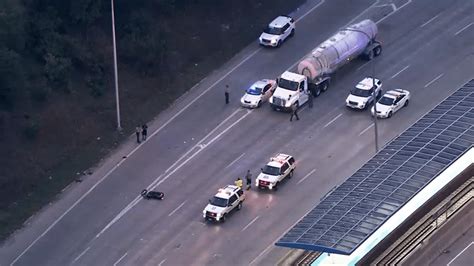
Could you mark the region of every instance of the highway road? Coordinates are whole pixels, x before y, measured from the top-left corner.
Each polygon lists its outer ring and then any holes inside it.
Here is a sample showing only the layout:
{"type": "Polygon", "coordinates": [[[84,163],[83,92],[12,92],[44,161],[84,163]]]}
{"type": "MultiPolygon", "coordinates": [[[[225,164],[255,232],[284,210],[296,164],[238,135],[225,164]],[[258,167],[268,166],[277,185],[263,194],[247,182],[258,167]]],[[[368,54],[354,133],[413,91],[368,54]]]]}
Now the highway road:
{"type": "Polygon", "coordinates": [[[373,65],[360,60],[345,66],[337,75],[328,91],[315,100],[313,109],[303,107],[299,121],[289,122],[289,114],[273,112],[267,104],[257,111],[239,108],[238,100],[247,86],[261,78],[274,78],[297,63],[305,54],[340,28],[366,18],[377,21],[384,52],[374,62],[376,76],[384,82],[384,89],[403,88],[413,92],[410,105],[387,120],[378,120],[380,147],[399,134],[442,100],[474,76],[474,18],[474,1],[397,0],[393,1],[343,0],[310,1],[292,14],[298,19],[296,35],[279,49],[263,49],[252,43],[221,68],[215,71],[149,124],[151,135],[145,143],[135,147],[132,138],[82,182],[67,189],[57,201],[32,218],[22,230],[14,234],[0,249],[0,265],[224,265],[273,264],[288,250],[274,247],[273,243],[319,201],[332,188],[354,172],[374,154],[373,123],[368,111],[351,111],[343,104],[349,90],[360,80],[373,72],[373,65]],[[274,193],[249,191],[242,211],[235,213],[223,224],[207,224],[202,219],[202,210],[218,188],[230,183],[250,169],[255,176],[271,155],[279,152],[293,154],[298,162],[295,176],[274,193]],[[167,193],[164,201],[147,201],[139,199],[139,192],[147,186],[167,193]],[[224,84],[231,86],[231,105],[224,105],[224,84]]]}

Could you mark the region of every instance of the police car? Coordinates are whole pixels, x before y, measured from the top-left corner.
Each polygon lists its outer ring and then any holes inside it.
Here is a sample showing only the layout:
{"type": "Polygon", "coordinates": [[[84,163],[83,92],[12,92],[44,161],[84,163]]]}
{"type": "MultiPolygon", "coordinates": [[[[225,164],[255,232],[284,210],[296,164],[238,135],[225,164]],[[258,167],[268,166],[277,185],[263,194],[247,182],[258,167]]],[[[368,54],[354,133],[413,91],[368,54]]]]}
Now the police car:
{"type": "Polygon", "coordinates": [[[260,35],[259,39],[259,43],[264,46],[279,47],[288,37],[292,37],[295,32],[295,23],[294,19],[288,16],[279,16],[272,21],[264,30],[262,34],[260,35]]]}
{"type": "Polygon", "coordinates": [[[249,108],[257,108],[261,106],[263,102],[267,101],[273,94],[276,88],[276,81],[268,79],[263,79],[256,82],[246,90],[245,94],[241,97],[241,106],[249,108]]]}
{"type": "Polygon", "coordinates": [[[243,201],[245,200],[245,196],[242,189],[234,185],[227,185],[226,187],[219,189],[217,193],[209,202],[203,211],[203,218],[210,221],[220,222],[224,222],[231,211],[235,210],[233,209],[240,210],[242,207],[243,201]]]}
{"type": "Polygon", "coordinates": [[[294,170],[296,166],[295,159],[290,155],[281,153],[269,159],[271,160],[261,170],[261,172],[256,179],[255,184],[259,189],[277,190],[280,183],[286,178],[292,178],[294,170]]]}
{"type": "MultiPolygon", "coordinates": [[[[377,117],[384,118],[391,118],[392,114],[396,112],[402,108],[408,106],[410,98],[410,92],[406,90],[398,89],[394,89],[396,90],[391,90],[386,92],[379,100],[376,104],[377,117]]],[[[374,106],[371,110],[372,115],[374,115],[374,106]]]]}
{"type": "Polygon", "coordinates": [[[355,109],[363,109],[367,108],[370,104],[374,102],[374,90],[377,100],[381,96],[382,90],[382,83],[379,79],[368,77],[361,81],[351,90],[349,95],[346,99],[346,106],[355,109]]]}

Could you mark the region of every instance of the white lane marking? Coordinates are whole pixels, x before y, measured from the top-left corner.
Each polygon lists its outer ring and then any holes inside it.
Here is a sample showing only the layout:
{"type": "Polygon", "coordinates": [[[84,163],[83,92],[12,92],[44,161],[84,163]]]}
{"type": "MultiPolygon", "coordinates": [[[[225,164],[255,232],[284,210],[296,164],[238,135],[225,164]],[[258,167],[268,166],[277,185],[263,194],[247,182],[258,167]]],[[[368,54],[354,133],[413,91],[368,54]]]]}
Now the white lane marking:
{"type": "Polygon", "coordinates": [[[313,11],[325,2],[325,0],[320,0],[322,1],[313,7],[308,11],[300,17],[297,20],[296,18],[296,22],[300,21],[302,19],[307,16],[307,15],[313,11]]]}
{"type": "Polygon", "coordinates": [[[90,246],[88,247],[75,258],[72,263],[74,263],[82,257],[90,248],[90,246]]]}
{"type": "Polygon", "coordinates": [[[372,124],[359,133],[359,137],[360,136],[363,134],[372,127],[374,126],[373,122],[372,124]]]}
{"type": "Polygon", "coordinates": [[[297,185],[304,181],[304,180],[313,174],[316,170],[317,169],[314,169],[311,171],[302,178],[302,179],[297,182],[297,185]]]}
{"type": "Polygon", "coordinates": [[[428,87],[429,86],[435,82],[439,79],[445,74],[443,73],[439,75],[425,85],[424,88],[428,87]]]}
{"type": "Polygon", "coordinates": [[[389,14],[381,19],[375,22],[377,24],[381,22],[392,15],[393,14],[397,12],[404,7],[413,2],[411,1],[413,0],[410,0],[408,1],[404,4],[397,8],[398,7],[394,7],[394,8],[393,12],[389,14]]]}
{"type": "Polygon", "coordinates": [[[119,258],[113,265],[114,266],[118,265],[127,255],[129,253],[127,252],[119,258]]]}
{"type": "Polygon", "coordinates": [[[239,108],[234,111],[234,112],[221,122],[211,131],[204,137],[193,147],[190,149],[185,153],[169,167],[165,170],[165,174],[166,173],[172,169],[174,169],[175,165],[176,165],[184,158],[190,153],[192,152],[194,148],[198,147],[198,148],[202,149],[208,144],[203,145],[202,143],[211,135],[217,130],[225,123],[236,114],[244,109],[239,108]]]}
{"type": "Polygon", "coordinates": [[[474,24],[474,22],[471,22],[471,23],[467,25],[461,29],[457,32],[456,31],[455,36],[459,34],[463,31],[469,27],[474,24]]]}
{"type": "Polygon", "coordinates": [[[245,153],[242,154],[234,160],[223,169],[225,169],[229,167],[235,163],[245,155],[245,153]]]}
{"type": "Polygon", "coordinates": [[[394,74],[394,75],[389,78],[392,79],[396,77],[401,73],[410,67],[410,65],[408,65],[406,66],[398,72],[394,74]]]}
{"type": "Polygon", "coordinates": [[[422,29],[424,27],[436,19],[440,14],[437,14],[437,15],[433,17],[429,20],[425,22],[425,23],[420,26],[422,29]]]}
{"type": "Polygon", "coordinates": [[[447,266],[451,266],[449,265],[455,260],[465,251],[472,245],[474,244],[474,241],[472,242],[467,246],[459,253],[447,264],[447,266]]]}
{"type": "Polygon", "coordinates": [[[357,68],[356,71],[360,70],[361,69],[369,63],[371,61],[368,61],[366,62],[357,68]]]}
{"type": "Polygon", "coordinates": [[[180,209],[187,201],[186,199],[183,203],[182,203],[167,216],[169,217],[171,216],[180,209]]]}
{"type": "MultiPolygon", "coordinates": [[[[159,179],[161,176],[152,182],[153,186],[149,186],[151,190],[155,189],[157,187],[165,181],[188,162],[196,156],[206,148],[200,149],[195,153],[193,154],[167,174],[160,180],[159,179]]],[[[137,198],[131,202],[110,222],[96,235],[96,239],[102,234],[123,216],[138,203],[141,198],[139,195],[137,198]]],[[[208,142],[206,147],[212,143],[224,134],[234,126],[250,114],[254,110],[247,110],[247,113],[237,120],[208,142]]]]}
{"type": "Polygon", "coordinates": [[[163,264],[167,259],[163,259],[158,265],[158,266],[162,266],[163,264]]]}
{"type": "Polygon", "coordinates": [[[241,231],[242,233],[244,231],[258,219],[259,219],[259,216],[256,217],[245,226],[241,231]]]}
{"type": "Polygon", "coordinates": [[[323,128],[326,128],[327,127],[335,121],[341,116],[342,116],[342,113],[339,114],[325,125],[323,128]]]}

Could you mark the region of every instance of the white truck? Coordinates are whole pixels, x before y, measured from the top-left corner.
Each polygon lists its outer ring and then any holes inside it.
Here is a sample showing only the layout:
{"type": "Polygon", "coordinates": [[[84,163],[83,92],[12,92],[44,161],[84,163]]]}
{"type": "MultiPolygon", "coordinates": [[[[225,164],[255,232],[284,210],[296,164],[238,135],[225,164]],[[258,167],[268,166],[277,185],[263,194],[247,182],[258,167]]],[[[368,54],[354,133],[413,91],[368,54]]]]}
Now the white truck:
{"type": "Polygon", "coordinates": [[[277,79],[277,87],[273,95],[270,99],[270,104],[274,110],[290,110],[292,105],[302,106],[308,99],[309,89],[315,98],[328,89],[332,74],[343,65],[360,56],[368,60],[380,55],[382,51],[382,47],[380,42],[375,39],[378,32],[377,25],[372,21],[368,19],[342,29],[318,46],[298,64],[297,73],[286,71],[277,79]]]}

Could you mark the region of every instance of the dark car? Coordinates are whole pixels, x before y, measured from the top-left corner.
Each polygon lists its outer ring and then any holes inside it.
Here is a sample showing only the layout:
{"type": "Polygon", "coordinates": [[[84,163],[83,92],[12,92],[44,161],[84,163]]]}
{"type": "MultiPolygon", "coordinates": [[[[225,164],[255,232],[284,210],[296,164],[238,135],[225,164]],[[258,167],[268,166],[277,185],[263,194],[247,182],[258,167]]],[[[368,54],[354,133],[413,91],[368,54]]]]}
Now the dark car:
{"type": "Polygon", "coordinates": [[[164,194],[163,192],[155,191],[148,191],[147,189],[143,189],[141,193],[142,197],[146,199],[155,199],[162,200],[164,198],[164,194]]]}

